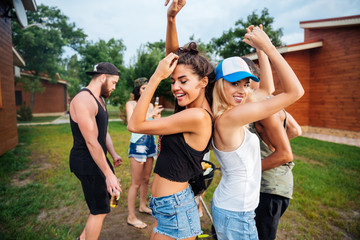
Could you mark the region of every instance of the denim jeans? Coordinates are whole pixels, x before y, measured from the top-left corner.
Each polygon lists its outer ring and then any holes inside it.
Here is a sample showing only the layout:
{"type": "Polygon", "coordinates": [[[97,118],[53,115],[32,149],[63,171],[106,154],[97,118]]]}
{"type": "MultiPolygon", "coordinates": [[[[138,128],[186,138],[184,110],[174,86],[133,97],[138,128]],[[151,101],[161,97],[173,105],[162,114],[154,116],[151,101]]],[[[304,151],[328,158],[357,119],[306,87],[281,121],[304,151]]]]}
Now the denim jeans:
{"type": "Polygon", "coordinates": [[[215,207],[212,201],[211,206],[213,221],[218,240],[258,240],[258,236],[255,221],[254,219],[255,215],[254,211],[245,212],[241,212],[231,211],[220,208],[215,207]]]}
{"type": "Polygon", "coordinates": [[[189,187],[184,190],[168,196],[160,197],[155,198],[151,197],[149,206],[152,210],[152,214],[157,221],[158,226],[152,230],[156,233],[162,234],[176,239],[183,239],[196,236],[202,233],[201,228],[197,205],[195,201],[193,193],[190,187],[189,187]]]}

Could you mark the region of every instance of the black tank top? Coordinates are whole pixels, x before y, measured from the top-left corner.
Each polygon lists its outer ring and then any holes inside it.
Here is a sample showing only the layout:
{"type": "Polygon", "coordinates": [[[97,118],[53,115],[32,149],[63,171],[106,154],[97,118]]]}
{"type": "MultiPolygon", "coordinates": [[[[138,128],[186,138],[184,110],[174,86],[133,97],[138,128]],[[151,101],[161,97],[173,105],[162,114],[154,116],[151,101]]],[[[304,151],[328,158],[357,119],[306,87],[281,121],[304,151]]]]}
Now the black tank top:
{"type": "MultiPolygon", "coordinates": [[[[70,114],[70,124],[72,132],[73,138],[73,146],[70,153],[70,167],[71,171],[77,174],[84,175],[103,175],[102,171],[98,167],[94,160],[93,160],[77,123],[73,121],[70,114]]],[[[108,115],[107,110],[104,110],[99,101],[95,97],[89,89],[84,88],[79,92],[83,91],[87,91],[93,96],[97,103],[98,107],[98,112],[95,117],[98,130],[98,140],[106,156],[107,152],[106,143],[106,139],[108,124],[108,115]]],[[[106,158],[107,162],[112,170],[114,171],[110,161],[106,158]]]]}
{"type": "MultiPolygon", "coordinates": [[[[160,145],[159,149],[159,153],[154,170],[154,173],[156,173],[160,176],[169,180],[179,182],[188,182],[192,178],[202,173],[201,161],[208,150],[209,149],[211,137],[210,138],[207,147],[202,151],[198,151],[189,146],[185,141],[183,133],[178,133],[176,134],[166,135],[160,136],[159,141],[160,145]]],[[[210,113],[205,109],[211,117],[212,123],[212,130],[213,128],[213,119],[210,113]]]]}

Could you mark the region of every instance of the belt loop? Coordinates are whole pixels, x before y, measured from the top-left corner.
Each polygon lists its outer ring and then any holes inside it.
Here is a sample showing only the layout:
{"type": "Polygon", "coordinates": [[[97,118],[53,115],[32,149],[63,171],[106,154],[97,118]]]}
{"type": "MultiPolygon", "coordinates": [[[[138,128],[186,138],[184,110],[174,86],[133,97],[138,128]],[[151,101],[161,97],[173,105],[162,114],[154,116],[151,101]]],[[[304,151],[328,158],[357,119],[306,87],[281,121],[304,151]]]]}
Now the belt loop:
{"type": "Polygon", "coordinates": [[[180,206],[180,199],[178,197],[178,193],[175,193],[174,196],[178,206],[179,204],[180,206]]]}

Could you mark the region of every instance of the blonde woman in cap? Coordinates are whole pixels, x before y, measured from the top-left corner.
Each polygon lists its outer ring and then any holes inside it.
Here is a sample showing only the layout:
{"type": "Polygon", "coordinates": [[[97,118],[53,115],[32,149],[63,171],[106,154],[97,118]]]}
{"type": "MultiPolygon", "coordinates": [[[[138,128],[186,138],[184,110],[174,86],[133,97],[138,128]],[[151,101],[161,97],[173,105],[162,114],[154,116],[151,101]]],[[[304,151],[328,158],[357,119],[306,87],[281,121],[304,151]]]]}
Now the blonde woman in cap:
{"type": "MultiPolygon", "coordinates": [[[[140,197],[139,212],[151,215],[151,211],[146,204],[146,200],[149,184],[149,180],[153,166],[154,158],[156,155],[156,146],[155,142],[156,140],[154,135],[148,135],[144,134],[132,133],[131,135],[129,149],[129,155],[131,174],[131,184],[128,193],[128,214],[127,223],[135,228],[142,229],[147,227],[147,225],[136,217],[135,210],[136,197],[139,189],[140,189],[140,197]]],[[[135,107],[141,95],[145,90],[148,83],[148,79],[143,77],[135,80],[133,92],[132,90],[134,99],[126,103],[127,122],[129,122],[135,107]]],[[[163,109],[161,105],[154,107],[151,102],[147,110],[146,119],[151,120],[156,118],[160,118],[160,114],[163,109]]]]}
{"type": "Polygon", "coordinates": [[[250,80],[258,81],[257,77],[252,75],[245,61],[238,57],[228,58],[219,63],[216,69],[216,77],[217,81],[214,88],[214,98],[213,111],[215,119],[215,127],[213,139],[213,150],[222,168],[222,178],[214,194],[212,202],[212,212],[214,224],[218,239],[254,239],[258,239],[257,232],[254,219],[255,215],[254,211],[258,205],[260,188],[261,172],[261,162],[259,141],[256,135],[250,132],[245,126],[249,123],[263,119],[279,111],[299,99],[305,93],[294,72],[274,46],[264,31],[259,27],[250,26],[247,30],[243,41],[258,50],[262,50],[269,58],[278,74],[284,92],[265,100],[254,102],[247,101],[250,95],[250,80]]]}

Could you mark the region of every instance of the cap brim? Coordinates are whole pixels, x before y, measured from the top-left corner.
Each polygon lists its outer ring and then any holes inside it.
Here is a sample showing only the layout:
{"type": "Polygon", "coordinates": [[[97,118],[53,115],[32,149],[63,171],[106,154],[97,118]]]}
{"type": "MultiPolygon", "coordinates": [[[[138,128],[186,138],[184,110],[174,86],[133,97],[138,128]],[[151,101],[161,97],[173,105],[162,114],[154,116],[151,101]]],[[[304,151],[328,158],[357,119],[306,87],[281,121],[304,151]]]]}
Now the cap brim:
{"type": "Polygon", "coordinates": [[[223,77],[226,81],[231,82],[236,82],[246,78],[251,78],[253,81],[258,82],[259,82],[259,79],[255,76],[247,72],[237,72],[230,74],[223,77]]]}

